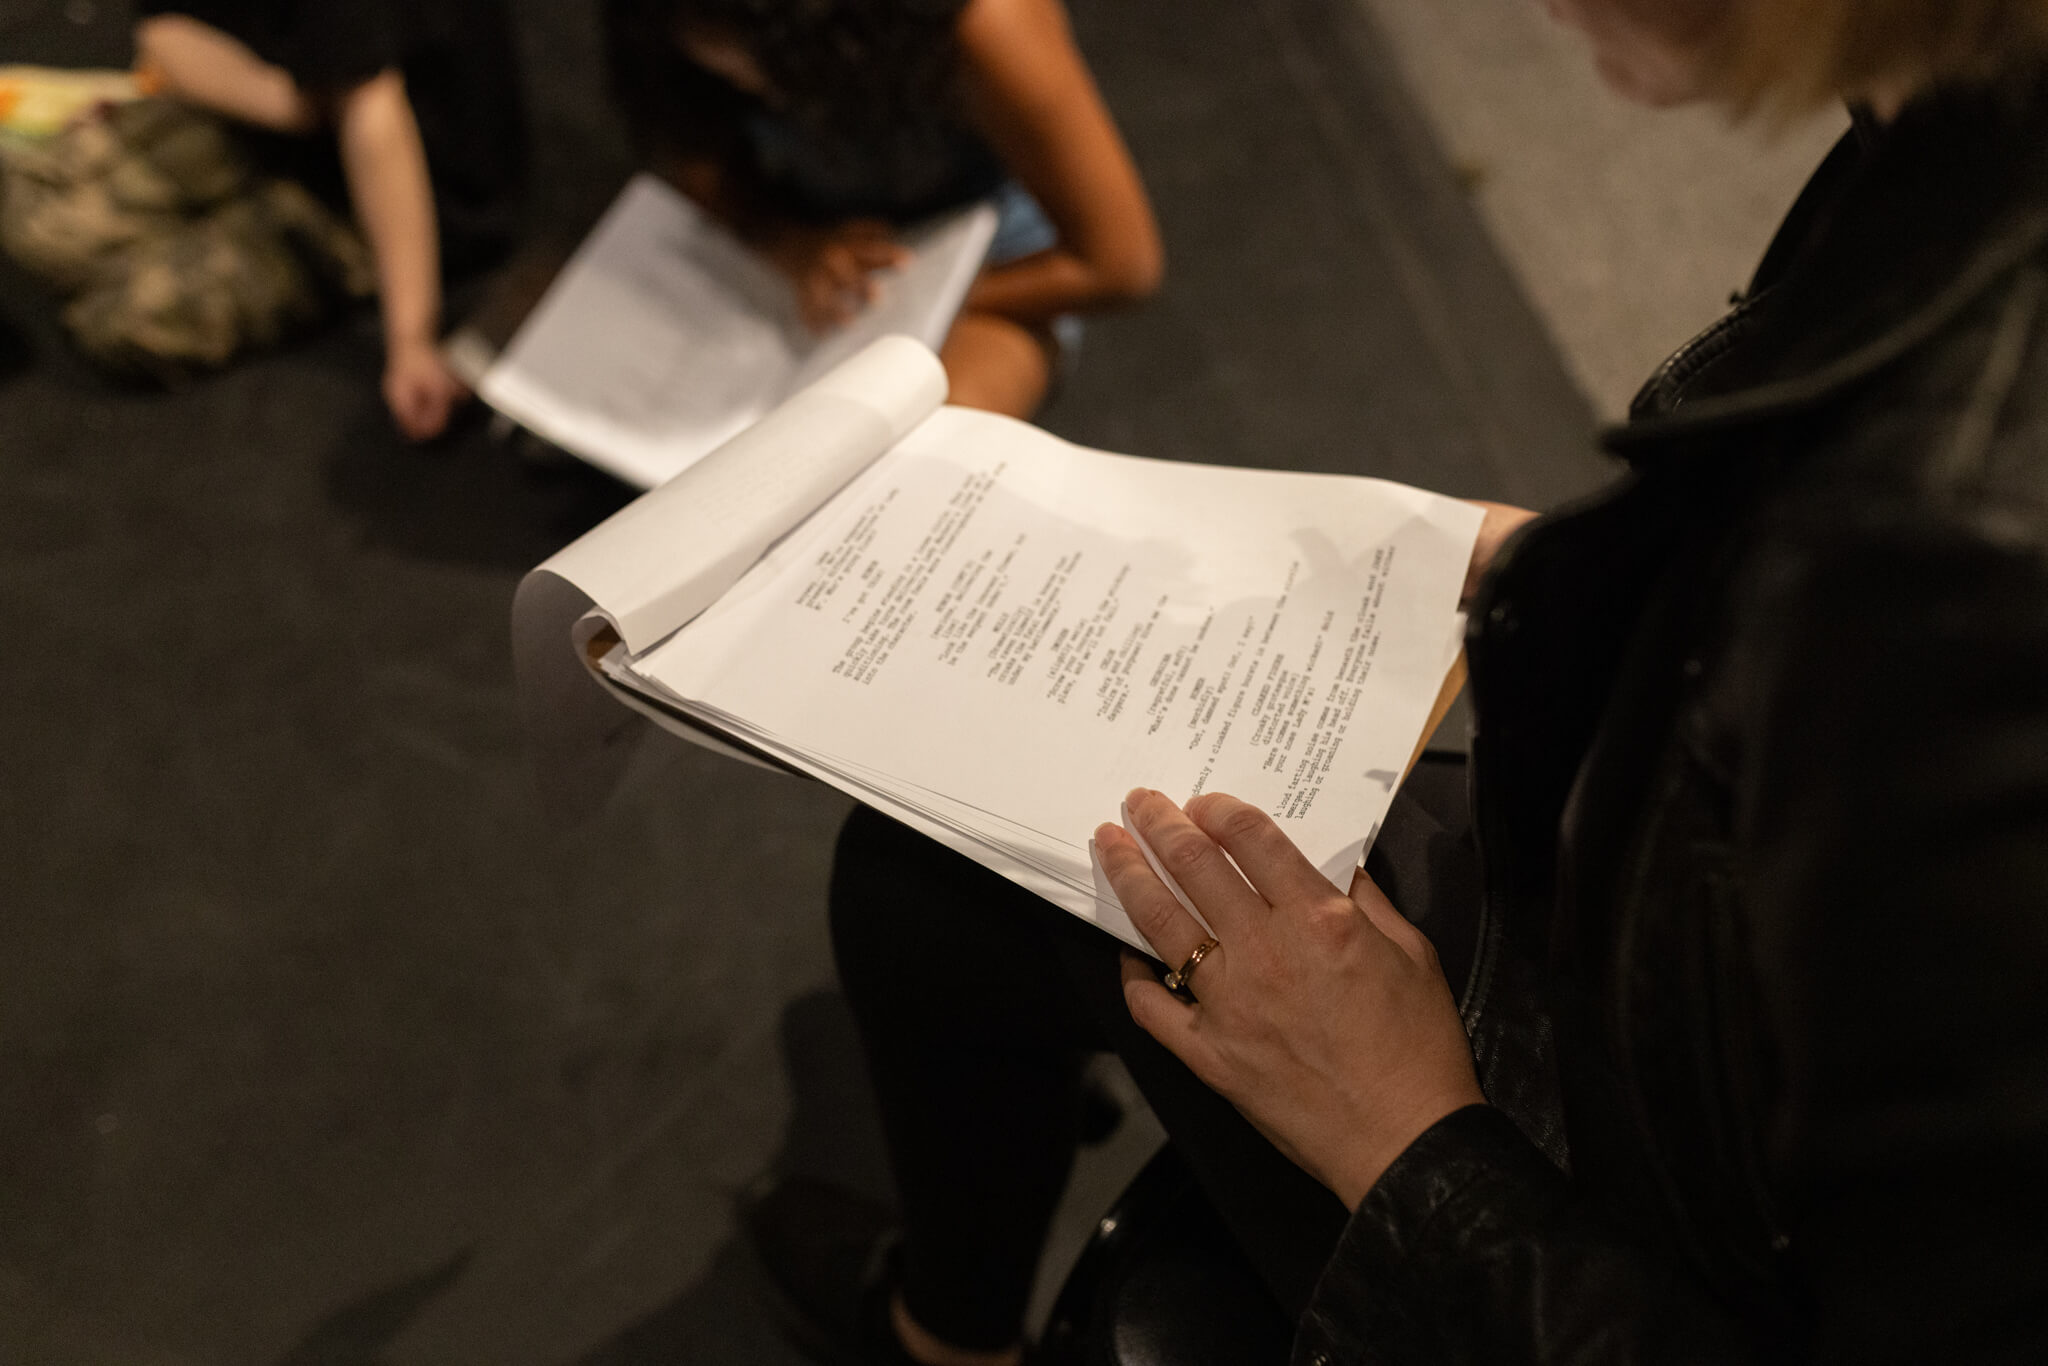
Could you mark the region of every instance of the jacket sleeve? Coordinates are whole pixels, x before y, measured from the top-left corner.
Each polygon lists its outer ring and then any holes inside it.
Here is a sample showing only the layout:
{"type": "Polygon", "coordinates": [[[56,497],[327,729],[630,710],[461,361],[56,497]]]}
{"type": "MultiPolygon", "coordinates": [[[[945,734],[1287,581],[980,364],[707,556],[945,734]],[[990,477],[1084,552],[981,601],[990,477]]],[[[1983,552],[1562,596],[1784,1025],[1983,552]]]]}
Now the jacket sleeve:
{"type": "MultiPolygon", "coordinates": [[[[1840,534],[1831,548],[1772,566],[1732,658],[1744,661],[1745,778],[1736,816],[1743,900],[1757,928],[1754,965],[1780,1051],[1777,1095],[1764,1140],[1801,1321],[1793,1358],[1832,1363],[2048,1361],[2048,558],[2027,536],[1939,524],[1923,515],[1886,532],[1840,534]]],[[[1756,1350],[1687,1270],[1605,1225],[1500,1114],[1478,1106],[1443,1119],[1394,1164],[1356,1212],[1303,1322],[1294,1360],[1321,1366],[1342,1362],[1743,1362],[1756,1350]]]]}
{"type": "Polygon", "coordinates": [[[1359,1363],[1596,1363],[1742,1361],[1730,1331],[1695,1285],[1612,1232],[1580,1206],[1566,1180],[1500,1110],[1474,1105],[1440,1120],[1397,1159],[1354,1213],[1298,1330],[1293,1360],[1301,1366],[1359,1363]]]}

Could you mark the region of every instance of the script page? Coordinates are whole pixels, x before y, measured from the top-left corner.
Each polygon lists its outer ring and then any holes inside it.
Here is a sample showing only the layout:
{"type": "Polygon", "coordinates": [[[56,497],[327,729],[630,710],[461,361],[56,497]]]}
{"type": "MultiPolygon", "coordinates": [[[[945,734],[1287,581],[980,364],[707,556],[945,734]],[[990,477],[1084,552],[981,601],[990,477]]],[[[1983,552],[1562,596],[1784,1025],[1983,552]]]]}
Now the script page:
{"type": "Polygon", "coordinates": [[[1153,786],[1181,800],[1207,790],[1228,791],[1269,811],[1334,882],[1343,885],[1382,817],[1438,692],[1480,510],[1459,501],[1383,481],[1178,464],[1083,450],[1009,420],[947,407],[934,415],[770,554],[697,621],[634,663],[634,670],[678,696],[733,716],[780,745],[906,793],[919,789],[955,821],[979,812],[981,828],[1085,879],[1087,839],[1134,785],[1153,786]]]}
{"type": "Polygon", "coordinates": [[[651,176],[637,177],[588,238],[479,387],[486,402],[551,441],[639,488],[653,487],[756,419],[789,390],[803,336],[787,284],[680,194],[651,176]]]}
{"type": "Polygon", "coordinates": [[[683,195],[651,175],[634,179],[577,253],[479,386],[486,403],[565,449],[642,489],[656,487],[758,419],[778,402],[881,336],[901,332],[935,346],[942,340],[986,249],[995,218],[985,205],[952,215],[907,237],[910,261],[878,279],[877,300],[850,324],[819,338],[802,326],[788,281],[683,195]]]}

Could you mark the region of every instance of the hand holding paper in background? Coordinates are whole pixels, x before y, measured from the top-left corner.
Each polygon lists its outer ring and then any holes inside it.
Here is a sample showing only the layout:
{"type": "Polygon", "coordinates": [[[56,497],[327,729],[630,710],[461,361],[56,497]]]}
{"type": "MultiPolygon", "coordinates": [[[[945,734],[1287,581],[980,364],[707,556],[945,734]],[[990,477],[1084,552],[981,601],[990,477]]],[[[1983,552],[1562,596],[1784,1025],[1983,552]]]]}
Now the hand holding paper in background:
{"type": "Polygon", "coordinates": [[[987,205],[976,205],[904,235],[902,265],[875,278],[876,298],[842,327],[816,335],[801,318],[790,280],[677,191],[650,174],[634,179],[578,251],[478,386],[485,402],[535,433],[639,488],[652,488],[678,473],[879,337],[905,333],[935,347],[944,337],[993,237],[996,215],[987,205]]]}

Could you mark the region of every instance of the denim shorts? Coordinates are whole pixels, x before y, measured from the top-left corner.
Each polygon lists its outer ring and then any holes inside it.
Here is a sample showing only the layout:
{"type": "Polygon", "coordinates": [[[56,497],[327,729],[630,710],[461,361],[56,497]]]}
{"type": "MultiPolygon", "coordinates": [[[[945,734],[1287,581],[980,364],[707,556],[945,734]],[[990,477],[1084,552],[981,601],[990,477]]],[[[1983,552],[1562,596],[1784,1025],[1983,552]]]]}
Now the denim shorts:
{"type": "MultiPolygon", "coordinates": [[[[1011,180],[1000,185],[989,198],[997,213],[997,227],[984,261],[986,266],[999,266],[1048,249],[1058,244],[1058,231],[1037,200],[1018,182],[1011,180]]],[[[1061,314],[1050,320],[1049,328],[1060,349],[1060,370],[1065,371],[1078,351],[1085,329],[1082,318],[1074,314],[1061,314]]]]}

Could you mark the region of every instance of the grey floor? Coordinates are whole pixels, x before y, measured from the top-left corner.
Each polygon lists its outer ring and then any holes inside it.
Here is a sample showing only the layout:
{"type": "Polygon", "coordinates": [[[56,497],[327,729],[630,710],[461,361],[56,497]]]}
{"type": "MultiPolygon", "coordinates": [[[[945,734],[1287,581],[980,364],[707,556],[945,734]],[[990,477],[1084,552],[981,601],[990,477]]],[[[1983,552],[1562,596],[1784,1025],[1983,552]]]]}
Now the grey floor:
{"type": "Polygon", "coordinates": [[[1374,14],[1409,83],[1494,236],[1600,415],[1618,420],[1642,380],[1664,356],[1725,311],[1730,293],[1745,286],[1764,247],[1803,182],[1847,124],[1840,106],[1782,125],[1766,121],[1737,124],[1711,106],[1648,112],[1604,88],[1581,37],[1528,0],[1358,0],[1374,14]]]}
{"type": "MultiPolygon", "coordinates": [[[[843,799],[825,789],[657,745],[603,819],[569,834],[545,829],[530,797],[508,667],[507,606],[520,572],[624,502],[623,491],[584,471],[529,472],[473,424],[431,451],[403,447],[378,409],[373,318],[172,394],[113,389],[66,355],[36,288],[0,267],[0,320],[25,338],[27,368],[0,382],[0,1258],[0,1363],[606,1363],[795,1361],[774,1333],[731,1216],[734,1195],[769,1172],[810,1171],[887,1193],[873,1118],[824,941],[822,891],[843,799]]],[[[1193,460],[1369,473],[1544,506],[1598,482],[1589,411],[1361,10],[1345,0],[1078,0],[1078,29],[1156,198],[1168,241],[1169,285],[1152,307],[1092,326],[1079,370],[1043,420],[1089,444],[1193,460]]],[[[622,137],[602,103],[589,5],[519,0],[541,160],[540,229],[573,234],[628,173],[622,137]]],[[[125,61],[122,7],[88,0],[0,0],[0,60],[125,61]]],[[[1123,1150],[1089,1168],[1067,1224],[1078,1228],[1135,1155],[1123,1150]]]]}

